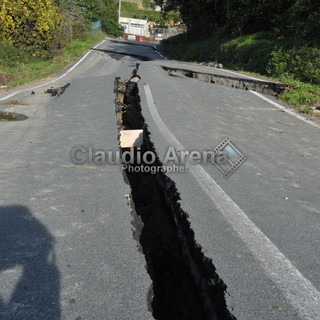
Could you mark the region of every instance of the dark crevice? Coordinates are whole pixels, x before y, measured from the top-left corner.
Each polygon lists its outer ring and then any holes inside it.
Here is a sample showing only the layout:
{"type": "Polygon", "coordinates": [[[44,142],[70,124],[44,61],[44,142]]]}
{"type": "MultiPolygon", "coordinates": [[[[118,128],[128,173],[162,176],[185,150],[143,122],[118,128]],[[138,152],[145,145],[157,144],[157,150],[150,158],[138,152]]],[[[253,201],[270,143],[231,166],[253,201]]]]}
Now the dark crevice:
{"type": "MultiPolygon", "coordinates": [[[[235,320],[234,316],[228,311],[225,298],[226,286],[217,273],[211,259],[204,255],[201,247],[195,240],[195,236],[188,220],[188,214],[181,209],[180,202],[180,196],[175,184],[166,174],[160,171],[154,174],[147,172],[132,172],[126,168],[123,173],[126,181],[130,184],[132,194],[131,205],[133,215],[134,237],[138,242],[146,260],[147,270],[152,280],[152,289],[148,296],[154,318],[158,320],[203,320],[207,319],[218,320],[235,320]]],[[[138,77],[136,68],[129,79],[122,83],[117,77],[115,82],[116,102],[116,111],[119,130],[143,129],[143,143],[141,147],[141,154],[150,151],[156,154],[155,148],[150,139],[150,133],[141,112],[140,98],[137,83],[138,77]]],[[[153,166],[163,166],[157,156],[153,166]]],[[[138,164],[136,158],[133,167],[142,166],[149,166],[145,163],[138,164]]]]}
{"type": "Polygon", "coordinates": [[[173,71],[175,73],[179,73],[189,78],[197,79],[198,80],[215,84],[246,90],[250,90],[270,95],[277,95],[282,93],[288,88],[287,84],[279,83],[276,82],[259,80],[228,76],[209,73],[198,72],[190,70],[185,69],[173,68],[165,66],[161,67],[171,75],[173,71]]]}
{"type": "Polygon", "coordinates": [[[119,54],[120,55],[131,56],[143,61],[148,61],[152,60],[152,59],[146,56],[135,54],[127,52],[116,51],[112,50],[104,49],[92,48],[91,50],[104,52],[109,53],[119,54]]]}

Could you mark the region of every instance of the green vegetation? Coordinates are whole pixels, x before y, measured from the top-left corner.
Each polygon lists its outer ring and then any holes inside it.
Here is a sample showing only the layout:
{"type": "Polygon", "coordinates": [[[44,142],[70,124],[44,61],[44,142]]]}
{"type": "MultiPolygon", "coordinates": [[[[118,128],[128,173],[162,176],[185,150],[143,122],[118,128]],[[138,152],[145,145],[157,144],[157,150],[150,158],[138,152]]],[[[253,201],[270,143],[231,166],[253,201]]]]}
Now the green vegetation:
{"type": "Polygon", "coordinates": [[[113,0],[15,0],[2,0],[0,14],[0,42],[10,43],[16,47],[34,56],[39,56],[45,58],[50,58],[55,55],[72,40],[85,37],[91,29],[91,23],[99,21],[101,22],[102,31],[118,36],[121,30],[117,23],[117,2],[113,0]]]}
{"type": "Polygon", "coordinates": [[[293,78],[299,80],[316,84],[320,84],[320,49],[311,47],[303,46],[298,47],[294,47],[288,50],[280,49],[276,51],[272,51],[270,60],[268,62],[266,70],[268,74],[270,74],[279,77],[283,75],[288,75],[293,78]]]}
{"type": "Polygon", "coordinates": [[[260,32],[270,32],[274,38],[283,36],[287,39],[295,39],[299,38],[304,40],[318,42],[320,33],[320,2],[317,0],[280,0],[276,1],[264,0],[227,0],[223,1],[213,0],[155,0],[155,2],[165,8],[165,11],[175,10],[179,10],[183,20],[186,24],[188,28],[188,35],[189,39],[205,39],[214,35],[214,33],[223,29],[230,35],[234,36],[238,36],[260,32]]]}
{"type": "Polygon", "coordinates": [[[153,2],[152,0],[143,0],[142,3],[143,7],[147,9],[149,9],[151,6],[153,2]]]}
{"type": "Polygon", "coordinates": [[[22,51],[11,44],[5,43],[0,43],[0,83],[6,84],[9,87],[20,85],[48,76],[57,71],[62,69],[79,57],[87,50],[99,41],[103,39],[106,35],[101,32],[91,36],[73,40],[63,49],[61,54],[57,55],[50,59],[46,58],[31,56],[26,52],[22,51]]]}
{"type": "Polygon", "coordinates": [[[34,56],[47,56],[54,49],[52,48],[56,41],[56,35],[59,31],[59,25],[62,17],[59,8],[50,0],[2,0],[1,4],[0,19],[0,23],[1,27],[0,32],[0,41],[6,41],[11,43],[34,56]]]}
{"type": "Polygon", "coordinates": [[[139,9],[137,4],[136,3],[126,2],[123,1],[121,7],[121,16],[131,18],[142,19],[146,19],[151,20],[157,23],[161,20],[161,16],[160,13],[152,10],[146,10],[148,9],[143,10],[139,9]]]}
{"type": "MultiPolygon", "coordinates": [[[[120,36],[122,33],[122,28],[118,24],[118,2],[115,0],[85,0],[86,10],[84,15],[86,20],[91,22],[100,20],[102,25],[102,30],[108,34],[115,36],[120,36]]],[[[74,0],[63,0],[66,1],[76,1],[74,0]]]]}
{"type": "Polygon", "coordinates": [[[17,115],[15,113],[7,112],[0,112],[0,121],[13,121],[17,120],[17,115]]]}
{"type": "Polygon", "coordinates": [[[290,77],[282,76],[277,79],[288,84],[290,88],[290,90],[278,97],[285,101],[291,105],[299,107],[298,109],[307,114],[312,114],[312,109],[320,107],[320,85],[314,85],[296,80],[295,80],[290,77]]]}
{"type": "Polygon", "coordinates": [[[116,0],[1,0],[0,9],[0,85],[12,86],[22,84],[45,76],[66,66],[104,36],[101,31],[105,32],[110,35],[118,36],[122,34],[122,27],[118,25],[118,4],[116,0]]]}
{"type": "Polygon", "coordinates": [[[181,20],[181,17],[179,13],[170,11],[163,13],[151,10],[145,9],[141,10],[136,3],[126,2],[122,2],[121,16],[130,18],[143,19],[151,20],[157,24],[161,25],[174,24],[181,20]]]}

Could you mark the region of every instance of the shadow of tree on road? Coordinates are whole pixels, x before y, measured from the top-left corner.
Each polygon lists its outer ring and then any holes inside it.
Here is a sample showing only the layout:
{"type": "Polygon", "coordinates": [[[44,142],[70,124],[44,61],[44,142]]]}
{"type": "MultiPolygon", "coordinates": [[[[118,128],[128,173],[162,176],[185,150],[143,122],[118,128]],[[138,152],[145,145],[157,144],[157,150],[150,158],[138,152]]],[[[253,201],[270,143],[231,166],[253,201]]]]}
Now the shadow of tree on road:
{"type": "Polygon", "coordinates": [[[60,275],[55,263],[54,246],[54,238],[48,231],[44,225],[39,222],[25,206],[16,205],[0,207],[0,319],[28,320],[43,319],[57,320],[60,319],[59,293],[60,289],[60,275]]]}

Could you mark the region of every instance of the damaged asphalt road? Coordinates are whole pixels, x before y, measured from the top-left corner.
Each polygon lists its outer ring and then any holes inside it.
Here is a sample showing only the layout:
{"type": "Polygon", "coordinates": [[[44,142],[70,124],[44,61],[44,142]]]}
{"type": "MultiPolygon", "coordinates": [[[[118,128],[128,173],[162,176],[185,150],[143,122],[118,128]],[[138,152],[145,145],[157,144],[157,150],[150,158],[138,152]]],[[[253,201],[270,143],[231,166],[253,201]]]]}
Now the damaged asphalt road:
{"type": "MultiPolygon", "coordinates": [[[[188,214],[181,209],[179,201],[179,194],[173,181],[163,172],[152,173],[140,171],[143,166],[149,166],[146,162],[139,164],[136,158],[133,164],[137,172],[133,172],[129,169],[124,169],[123,173],[131,188],[132,197],[131,206],[136,228],[140,232],[134,231],[146,259],[147,270],[152,280],[152,297],[150,297],[151,309],[155,319],[171,320],[178,319],[219,319],[230,320],[235,319],[227,309],[225,297],[226,286],[217,274],[211,259],[204,256],[201,246],[196,242],[193,231],[188,220],[188,214]]],[[[116,103],[116,110],[118,122],[119,132],[135,130],[139,129],[143,130],[142,159],[150,152],[157,154],[154,146],[150,139],[150,133],[141,112],[140,97],[137,82],[132,81],[138,77],[136,68],[127,81],[121,83],[117,77],[115,81],[116,103]]],[[[156,158],[155,166],[163,166],[160,160],[156,158]]]]}
{"type": "Polygon", "coordinates": [[[207,74],[244,78],[224,70],[163,59],[152,46],[131,45],[123,41],[107,40],[61,79],[36,88],[28,87],[13,98],[26,103],[22,105],[0,105],[0,111],[20,113],[29,118],[24,121],[0,122],[1,145],[0,200],[0,319],[172,319],[211,319],[207,311],[211,304],[206,304],[199,280],[190,270],[187,257],[183,255],[183,233],[177,236],[178,225],[174,210],[178,209],[190,221],[183,226],[195,237],[190,243],[199,245],[210,266],[209,276],[217,275],[228,289],[224,294],[224,285],[215,292],[212,301],[238,319],[318,320],[320,263],[318,254],[320,221],[319,182],[316,174],[320,157],[319,129],[285,112],[251,92],[187,77],[171,77],[163,67],[207,74]],[[114,81],[115,77],[127,78],[138,60],[141,64],[139,71],[141,79],[138,83],[140,100],[129,98],[130,104],[140,101],[142,127],[161,161],[170,146],[180,151],[211,150],[226,137],[248,157],[247,161],[227,180],[216,167],[209,164],[190,167],[190,172],[165,174],[167,178],[156,176],[127,174],[128,186],[123,180],[121,166],[112,164],[95,165],[88,160],[81,165],[72,163],[69,152],[76,146],[92,147],[96,150],[118,151],[118,127],[114,104],[114,81]],[[68,83],[72,84],[56,100],[43,91],[62,88],[68,83]],[[159,186],[165,180],[172,187],[168,197],[159,186]],[[140,57],[146,57],[151,61],[141,61],[140,57]]]}

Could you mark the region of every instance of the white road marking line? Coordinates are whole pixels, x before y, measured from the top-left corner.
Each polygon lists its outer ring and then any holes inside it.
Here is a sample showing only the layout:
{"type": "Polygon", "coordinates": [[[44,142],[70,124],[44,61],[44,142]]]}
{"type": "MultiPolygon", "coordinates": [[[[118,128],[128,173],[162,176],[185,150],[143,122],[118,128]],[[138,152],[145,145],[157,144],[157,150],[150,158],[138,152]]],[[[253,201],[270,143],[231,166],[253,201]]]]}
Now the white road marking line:
{"type": "Polygon", "coordinates": [[[157,54],[164,59],[166,60],[168,59],[164,56],[158,51],[156,51],[157,54]]]}
{"type": "Polygon", "coordinates": [[[165,56],[163,56],[158,50],[157,52],[163,59],[168,60],[165,56]]]}
{"type": "MultiPolygon", "coordinates": [[[[28,91],[37,89],[48,85],[63,78],[64,77],[78,66],[93,50],[91,48],[83,57],[62,75],[56,78],[44,83],[40,85],[25,89],[16,91],[11,93],[8,95],[4,97],[0,98],[0,101],[3,101],[13,97],[14,96],[20,93],[28,91]]],[[[98,46],[102,44],[105,40],[102,41],[93,47],[93,49],[97,48],[98,46]]]]}
{"type": "MultiPolygon", "coordinates": [[[[319,320],[320,293],[309,280],[305,278],[302,274],[271,241],[248,217],[229,196],[199,164],[193,166],[189,166],[189,170],[202,188],[225,219],[233,228],[254,256],[259,262],[266,274],[278,287],[303,319],[308,320],[319,320]]],[[[169,144],[181,150],[185,149],[170,131],[161,118],[156,108],[150,88],[147,83],[144,86],[148,107],[151,114],[160,131],[169,144]]]]}
{"type": "Polygon", "coordinates": [[[155,44],[153,47],[157,54],[161,57],[166,60],[169,60],[159,52],[155,44]]]}
{"type": "Polygon", "coordinates": [[[298,114],[294,111],[287,108],[268,98],[257,92],[256,92],[249,90],[249,91],[257,96],[262,99],[273,105],[291,115],[311,125],[320,129],[320,124],[309,121],[304,117],[303,116],[298,114]]]}
{"type": "Polygon", "coordinates": [[[214,69],[219,69],[217,70],[222,71],[233,74],[243,77],[259,81],[264,82],[264,81],[268,81],[269,80],[265,80],[254,77],[247,75],[243,74],[228,70],[224,69],[220,69],[216,68],[214,69]]]}

